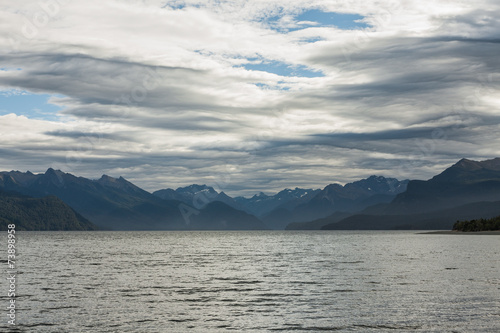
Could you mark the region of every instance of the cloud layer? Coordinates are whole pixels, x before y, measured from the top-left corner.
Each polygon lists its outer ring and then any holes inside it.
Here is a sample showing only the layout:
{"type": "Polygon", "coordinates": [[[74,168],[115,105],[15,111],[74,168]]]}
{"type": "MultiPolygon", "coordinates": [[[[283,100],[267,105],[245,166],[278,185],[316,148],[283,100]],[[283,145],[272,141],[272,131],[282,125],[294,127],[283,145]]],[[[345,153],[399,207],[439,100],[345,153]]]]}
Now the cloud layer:
{"type": "Polygon", "coordinates": [[[36,120],[18,112],[0,116],[0,170],[18,169],[39,172],[51,167],[94,178],[103,174],[122,176],[150,190],[204,182],[232,194],[251,194],[257,191],[274,192],[286,187],[320,187],[333,182],[343,183],[373,174],[426,179],[461,157],[483,159],[500,156],[500,100],[499,96],[500,6],[496,1],[479,0],[473,4],[448,1],[383,1],[374,5],[361,1],[148,1],[73,1],[69,0],[23,1],[6,0],[0,6],[0,89],[5,92],[52,94],[49,102],[62,108],[56,116],[36,120]],[[318,22],[298,21],[302,12],[349,14],[364,17],[352,31],[339,24],[324,24],[324,14],[318,22]]]}

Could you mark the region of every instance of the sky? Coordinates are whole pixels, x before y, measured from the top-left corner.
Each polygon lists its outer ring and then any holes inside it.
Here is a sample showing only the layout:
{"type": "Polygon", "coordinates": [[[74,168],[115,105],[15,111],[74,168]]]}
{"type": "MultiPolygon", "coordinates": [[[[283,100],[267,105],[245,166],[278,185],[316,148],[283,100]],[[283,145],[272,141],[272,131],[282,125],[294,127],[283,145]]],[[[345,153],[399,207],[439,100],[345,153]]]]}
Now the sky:
{"type": "Polygon", "coordinates": [[[184,1],[126,0],[52,0],[32,1],[2,0],[0,8],[0,170],[43,172],[49,167],[93,179],[105,174],[115,177],[122,176],[149,191],[204,183],[233,196],[276,192],[285,188],[322,188],[331,183],[347,183],[374,175],[406,179],[428,179],[463,158],[482,160],[500,156],[500,3],[496,0],[460,1],[262,0],[188,0],[184,1]]]}

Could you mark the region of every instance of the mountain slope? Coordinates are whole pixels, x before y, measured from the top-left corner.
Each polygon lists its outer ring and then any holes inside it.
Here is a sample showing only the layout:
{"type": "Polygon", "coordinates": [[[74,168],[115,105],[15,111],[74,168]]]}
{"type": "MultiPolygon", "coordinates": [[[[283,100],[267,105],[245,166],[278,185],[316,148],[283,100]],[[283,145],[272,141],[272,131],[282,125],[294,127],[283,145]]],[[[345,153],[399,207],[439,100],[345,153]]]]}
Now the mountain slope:
{"type": "MultiPolygon", "coordinates": [[[[288,216],[288,222],[304,222],[326,217],[333,213],[338,211],[347,212],[356,212],[376,203],[386,203],[391,201],[398,194],[405,190],[409,180],[400,181],[393,178],[387,178],[380,176],[371,176],[371,177],[347,184],[343,186],[339,184],[330,184],[320,191],[309,201],[295,207],[288,216]]],[[[285,215],[283,211],[280,215],[285,215]]],[[[263,221],[267,221],[266,217],[263,221]]],[[[270,215],[276,213],[272,212],[270,215]]]]}
{"type": "Polygon", "coordinates": [[[313,221],[307,222],[293,222],[288,224],[285,229],[288,230],[320,230],[326,225],[338,222],[352,215],[352,213],[340,212],[336,212],[331,215],[325,218],[321,218],[313,221]]]}
{"type": "Polygon", "coordinates": [[[233,208],[246,211],[246,209],[232,198],[228,196],[223,192],[218,193],[214,188],[206,185],[200,185],[195,184],[185,187],[180,187],[175,190],[171,189],[164,189],[153,192],[153,195],[165,200],[177,200],[196,208],[199,209],[212,202],[217,201],[223,202],[233,208]]]}
{"type": "Polygon", "coordinates": [[[260,217],[264,217],[272,212],[276,209],[285,209],[289,211],[293,210],[297,206],[310,200],[319,192],[319,190],[295,188],[296,189],[289,189],[287,188],[273,195],[267,195],[262,192],[250,198],[238,197],[233,199],[244,208],[248,212],[260,217]]]}
{"type": "Polygon", "coordinates": [[[426,181],[413,180],[409,182],[407,189],[404,193],[399,194],[390,204],[367,208],[363,213],[379,215],[410,214],[415,214],[453,207],[473,202],[488,201],[496,201],[500,200],[500,158],[480,162],[463,159],[433,178],[426,181]]]}
{"type": "Polygon", "coordinates": [[[329,229],[391,229],[395,228],[434,229],[450,229],[456,220],[472,219],[481,217],[486,218],[500,214],[500,158],[479,162],[465,159],[461,160],[438,175],[426,181],[410,181],[406,191],[398,195],[391,203],[375,205],[367,208],[360,213],[339,221],[332,216],[331,221],[325,220],[330,223],[324,228],[329,229]]]}
{"type": "Polygon", "coordinates": [[[326,230],[423,230],[451,230],[456,220],[467,220],[479,218],[491,218],[500,215],[500,201],[494,202],[481,202],[471,203],[452,208],[429,212],[419,214],[399,215],[371,215],[359,214],[351,216],[339,221],[324,225],[321,229],[326,230]]]}
{"type": "Polygon", "coordinates": [[[76,212],[62,201],[54,196],[48,196],[41,198],[33,198],[13,192],[8,192],[0,191],[0,230],[7,230],[7,225],[13,223],[16,225],[16,230],[44,231],[63,230],[97,230],[96,226],[76,212]]]}
{"type": "Polygon", "coordinates": [[[177,200],[183,202],[196,208],[200,208],[212,201],[216,198],[218,194],[213,188],[206,185],[200,185],[194,184],[189,186],[177,188],[176,190],[168,189],[160,190],[153,192],[153,196],[154,195],[165,200],[177,200]]]}
{"type": "Polygon", "coordinates": [[[197,230],[263,230],[267,229],[263,222],[254,216],[245,212],[235,209],[220,201],[215,201],[208,204],[201,210],[199,215],[193,215],[191,218],[190,228],[197,230]]]}

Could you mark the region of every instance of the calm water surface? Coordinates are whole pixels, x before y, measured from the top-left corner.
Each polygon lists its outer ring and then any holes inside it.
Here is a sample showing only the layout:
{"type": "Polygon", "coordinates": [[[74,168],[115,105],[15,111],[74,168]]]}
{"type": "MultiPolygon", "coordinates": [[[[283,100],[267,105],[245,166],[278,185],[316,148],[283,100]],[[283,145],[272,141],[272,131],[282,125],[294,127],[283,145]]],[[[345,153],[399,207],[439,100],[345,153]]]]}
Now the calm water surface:
{"type": "MultiPolygon", "coordinates": [[[[269,232],[30,232],[18,233],[17,325],[16,332],[261,332],[500,332],[500,236],[442,235],[422,235],[411,232],[269,232]]],[[[1,279],[2,303],[6,306],[7,280],[1,279]]],[[[0,330],[9,332],[5,309],[0,330]]],[[[1,236],[5,246],[6,235],[1,236]]]]}

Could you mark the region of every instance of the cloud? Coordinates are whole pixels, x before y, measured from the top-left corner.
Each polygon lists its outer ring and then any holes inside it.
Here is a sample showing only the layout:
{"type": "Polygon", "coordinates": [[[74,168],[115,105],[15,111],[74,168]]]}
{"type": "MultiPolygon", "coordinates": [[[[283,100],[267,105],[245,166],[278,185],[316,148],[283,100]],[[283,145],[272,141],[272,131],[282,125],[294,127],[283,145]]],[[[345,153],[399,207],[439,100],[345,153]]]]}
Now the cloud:
{"type": "Polygon", "coordinates": [[[360,1],[170,1],[136,0],[103,2],[58,0],[47,2],[6,0],[0,6],[0,89],[7,93],[22,92],[52,95],[48,102],[58,108],[57,115],[43,120],[30,118],[29,113],[0,115],[2,169],[28,169],[38,173],[50,166],[96,179],[103,173],[127,178],[150,190],[207,182],[233,195],[277,191],[286,187],[322,187],[331,182],[343,183],[374,174],[427,179],[461,157],[482,159],[500,156],[498,133],[499,127],[499,24],[500,6],[494,1],[479,1],[472,4],[423,2],[411,3],[383,1],[376,5],[360,1]],[[326,18],[339,19],[343,17],[362,18],[362,24],[353,27],[328,24],[326,18]],[[299,23],[304,12],[311,24],[299,23]]]}

